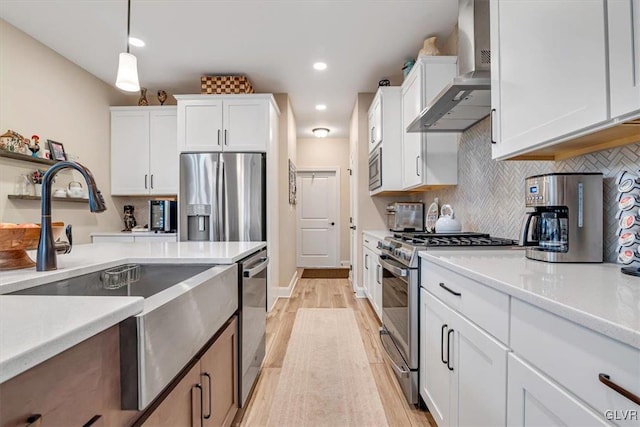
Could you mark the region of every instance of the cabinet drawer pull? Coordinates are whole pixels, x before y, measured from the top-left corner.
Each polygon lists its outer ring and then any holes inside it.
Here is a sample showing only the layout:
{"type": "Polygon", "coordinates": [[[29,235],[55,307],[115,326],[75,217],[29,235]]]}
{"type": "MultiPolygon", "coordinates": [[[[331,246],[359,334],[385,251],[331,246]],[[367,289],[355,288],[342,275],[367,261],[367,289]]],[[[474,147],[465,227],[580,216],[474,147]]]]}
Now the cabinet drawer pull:
{"type": "Polygon", "coordinates": [[[461,293],[453,290],[446,286],[444,283],[440,282],[439,285],[439,286],[447,291],[452,294],[456,296],[461,296],[461,293]]]}
{"type": "Polygon", "coordinates": [[[35,414],[30,416],[29,416],[26,421],[27,422],[26,427],[40,427],[42,422],[42,415],[40,414],[35,414]]]}
{"type": "Polygon", "coordinates": [[[149,175],[145,174],[145,189],[148,189],[148,176],[149,175]]]}
{"type": "Polygon", "coordinates": [[[441,360],[443,364],[448,364],[448,361],[445,361],[444,356],[444,333],[445,329],[449,326],[447,324],[443,324],[441,330],[441,360]]]}
{"type": "MultiPolygon", "coordinates": [[[[200,427],[203,427],[204,423],[203,408],[203,389],[201,385],[199,384],[195,384],[193,388],[197,389],[199,393],[200,399],[199,415],[200,427]]],[[[192,424],[191,422],[192,427],[194,427],[194,423],[195,417],[192,417],[192,424]]],[[[191,395],[192,399],[192,411],[193,409],[193,391],[191,395]]]]}
{"type": "Polygon", "coordinates": [[[224,131],[224,145],[228,145],[228,131],[226,128],[224,131]]]}
{"type": "Polygon", "coordinates": [[[633,402],[638,405],[640,405],[640,397],[620,386],[614,382],[610,380],[610,376],[600,372],[598,376],[600,381],[608,387],[612,389],[633,402]]]}
{"type": "Polygon", "coordinates": [[[419,162],[420,156],[418,156],[420,155],[416,156],[416,175],[419,176],[420,176],[419,167],[419,162]]]}
{"type": "Polygon", "coordinates": [[[100,415],[94,415],[89,421],[82,426],[84,427],[88,427],[93,426],[103,417],[100,415]]]}
{"type": "Polygon", "coordinates": [[[494,132],[493,134],[494,124],[494,114],[496,111],[496,109],[491,109],[490,114],[490,139],[492,144],[496,144],[497,142],[494,138],[494,132]]]}
{"type": "Polygon", "coordinates": [[[451,335],[453,334],[454,330],[455,329],[450,329],[447,333],[447,366],[450,371],[453,371],[454,369],[450,364],[450,359],[451,335]]]}
{"type": "Polygon", "coordinates": [[[154,176],[155,175],[151,174],[150,179],[150,185],[151,189],[154,189],[154,176]]]}
{"type": "Polygon", "coordinates": [[[209,373],[206,372],[202,374],[201,375],[207,378],[208,388],[207,386],[208,400],[208,414],[203,416],[204,419],[208,419],[211,417],[212,403],[212,399],[211,394],[212,396],[211,389],[211,377],[209,373]]]}

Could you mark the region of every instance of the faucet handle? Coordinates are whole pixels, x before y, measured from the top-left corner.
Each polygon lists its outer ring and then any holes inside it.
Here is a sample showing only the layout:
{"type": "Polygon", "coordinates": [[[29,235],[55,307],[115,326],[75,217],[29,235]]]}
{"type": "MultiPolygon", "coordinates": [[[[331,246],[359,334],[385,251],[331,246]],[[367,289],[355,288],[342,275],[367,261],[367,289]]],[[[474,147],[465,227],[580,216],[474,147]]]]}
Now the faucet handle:
{"type": "Polygon", "coordinates": [[[62,254],[67,254],[71,252],[72,248],[72,227],[70,223],[65,229],[65,234],[68,242],[63,242],[59,241],[55,242],[54,245],[56,252],[62,254]]]}

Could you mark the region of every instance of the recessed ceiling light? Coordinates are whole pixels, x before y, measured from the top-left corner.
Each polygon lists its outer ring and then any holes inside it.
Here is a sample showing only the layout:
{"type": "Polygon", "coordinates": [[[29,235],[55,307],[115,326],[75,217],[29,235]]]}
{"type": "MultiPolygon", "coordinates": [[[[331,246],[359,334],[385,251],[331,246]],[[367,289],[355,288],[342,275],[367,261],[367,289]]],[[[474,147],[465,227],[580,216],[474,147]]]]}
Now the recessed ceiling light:
{"type": "Polygon", "coordinates": [[[327,68],[327,64],[323,62],[317,62],[313,64],[313,68],[320,71],[324,70],[327,68]]]}
{"type": "Polygon", "coordinates": [[[145,42],[142,40],[138,38],[134,37],[129,37],[129,44],[136,47],[143,47],[145,46],[145,42]]]}
{"type": "Polygon", "coordinates": [[[324,104],[317,104],[315,107],[315,109],[319,111],[323,111],[327,109],[327,106],[324,104]]]}
{"type": "Polygon", "coordinates": [[[323,138],[327,137],[329,133],[329,129],[325,128],[314,128],[312,131],[315,137],[316,136],[318,138],[323,138]]]}

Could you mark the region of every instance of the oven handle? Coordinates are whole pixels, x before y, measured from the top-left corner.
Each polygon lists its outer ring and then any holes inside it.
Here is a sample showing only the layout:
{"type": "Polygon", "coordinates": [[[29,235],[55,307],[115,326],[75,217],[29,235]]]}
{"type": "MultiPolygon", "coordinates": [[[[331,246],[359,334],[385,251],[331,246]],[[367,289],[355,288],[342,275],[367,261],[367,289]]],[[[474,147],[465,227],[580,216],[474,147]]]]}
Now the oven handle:
{"type": "Polygon", "coordinates": [[[384,329],[386,328],[379,328],[379,335],[380,341],[384,350],[385,350],[386,356],[390,363],[391,363],[392,367],[401,377],[405,378],[409,376],[410,371],[400,366],[398,366],[391,356],[391,353],[387,346],[382,338],[383,335],[389,335],[389,332],[384,329]]]}
{"type": "Polygon", "coordinates": [[[403,277],[407,277],[409,273],[408,269],[399,267],[392,264],[384,258],[380,257],[379,259],[381,266],[389,271],[393,274],[397,276],[403,277]]]}

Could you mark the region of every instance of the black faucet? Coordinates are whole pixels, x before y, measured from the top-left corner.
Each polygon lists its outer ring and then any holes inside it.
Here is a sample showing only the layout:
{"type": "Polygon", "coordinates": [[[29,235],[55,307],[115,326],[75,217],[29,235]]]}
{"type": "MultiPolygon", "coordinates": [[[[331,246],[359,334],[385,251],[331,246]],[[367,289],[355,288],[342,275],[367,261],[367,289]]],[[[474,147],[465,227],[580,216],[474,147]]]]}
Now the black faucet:
{"type": "Polygon", "coordinates": [[[104,200],[100,191],[97,187],[92,173],[84,166],[76,162],[64,161],[55,164],[49,168],[43,177],[42,185],[41,208],[41,231],[39,243],[37,251],[36,268],[37,271],[48,271],[57,269],[57,263],[56,248],[53,239],[51,220],[51,188],[54,176],[61,170],[68,168],[77,170],[84,178],[87,185],[90,211],[98,213],[106,210],[106,206],[104,200]]]}

